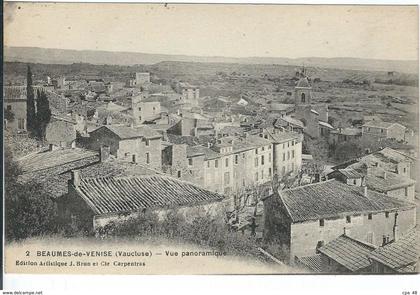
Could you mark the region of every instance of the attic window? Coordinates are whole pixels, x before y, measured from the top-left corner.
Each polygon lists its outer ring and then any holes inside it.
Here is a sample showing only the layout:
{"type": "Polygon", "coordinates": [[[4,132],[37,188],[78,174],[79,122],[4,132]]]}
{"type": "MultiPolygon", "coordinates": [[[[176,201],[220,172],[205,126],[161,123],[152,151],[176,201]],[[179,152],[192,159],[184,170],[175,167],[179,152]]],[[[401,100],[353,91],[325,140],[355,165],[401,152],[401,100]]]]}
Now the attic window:
{"type": "Polygon", "coordinates": [[[351,216],[346,216],[346,223],[351,223],[351,216]]]}
{"type": "Polygon", "coordinates": [[[372,214],[370,212],[368,215],[368,220],[372,220],[372,214]]]}
{"type": "Polygon", "coordinates": [[[320,219],[319,222],[319,226],[322,227],[324,226],[324,219],[320,219]]]}
{"type": "Polygon", "coordinates": [[[193,159],[191,158],[188,159],[188,163],[191,167],[193,164],[193,159]]]}
{"type": "Polygon", "coordinates": [[[177,177],[180,178],[181,178],[181,171],[178,171],[177,173],[177,177]]]}
{"type": "Polygon", "coordinates": [[[385,218],[389,218],[389,212],[385,212],[385,218]]]}
{"type": "Polygon", "coordinates": [[[306,100],[305,93],[302,93],[301,96],[301,102],[304,103],[305,103],[306,100]]]}

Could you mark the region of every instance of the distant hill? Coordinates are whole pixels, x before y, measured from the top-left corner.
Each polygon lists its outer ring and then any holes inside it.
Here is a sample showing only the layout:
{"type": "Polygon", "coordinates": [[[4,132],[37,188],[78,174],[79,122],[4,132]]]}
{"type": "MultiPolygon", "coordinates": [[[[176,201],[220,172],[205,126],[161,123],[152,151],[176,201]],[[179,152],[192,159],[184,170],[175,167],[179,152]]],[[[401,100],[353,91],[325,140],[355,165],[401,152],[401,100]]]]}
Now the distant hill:
{"type": "Polygon", "coordinates": [[[324,58],[312,57],[292,59],[288,58],[266,57],[250,57],[244,58],[222,57],[217,56],[213,57],[178,55],[155,54],[124,52],[96,51],[90,50],[71,50],[28,47],[10,47],[4,46],[4,61],[12,61],[51,64],[61,64],[84,63],[96,64],[117,65],[154,64],[165,61],[198,62],[223,63],[256,64],[270,64],[300,66],[303,65],[312,67],[375,71],[393,71],[409,73],[418,73],[418,62],[411,60],[383,60],[352,58],[324,58]]]}

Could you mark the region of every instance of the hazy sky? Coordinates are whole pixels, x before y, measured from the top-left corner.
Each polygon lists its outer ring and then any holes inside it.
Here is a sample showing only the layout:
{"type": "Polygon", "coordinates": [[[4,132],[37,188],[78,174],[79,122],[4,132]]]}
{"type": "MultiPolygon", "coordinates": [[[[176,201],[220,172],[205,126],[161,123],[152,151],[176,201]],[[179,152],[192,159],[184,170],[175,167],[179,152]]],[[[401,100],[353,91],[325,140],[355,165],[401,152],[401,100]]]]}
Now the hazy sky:
{"type": "Polygon", "coordinates": [[[102,50],[194,55],[243,57],[250,56],[295,57],[357,57],[383,59],[417,59],[418,47],[418,19],[416,7],[340,6],[220,5],[176,5],[124,4],[17,3],[5,5],[5,30],[4,34],[5,44],[9,46],[28,46],[49,48],[102,50]]]}

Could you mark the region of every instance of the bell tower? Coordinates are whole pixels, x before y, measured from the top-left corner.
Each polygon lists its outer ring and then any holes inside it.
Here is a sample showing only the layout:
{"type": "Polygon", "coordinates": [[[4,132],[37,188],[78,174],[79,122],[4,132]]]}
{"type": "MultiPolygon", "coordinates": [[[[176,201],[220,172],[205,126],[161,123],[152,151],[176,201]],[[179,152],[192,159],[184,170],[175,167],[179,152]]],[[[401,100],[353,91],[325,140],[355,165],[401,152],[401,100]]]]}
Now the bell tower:
{"type": "Polygon", "coordinates": [[[303,67],[300,73],[300,78],[297,83],[295,87],[295,106],[306,106],[311,104],[312,88],[306,75],[306,72],[304,67],[303,67]]]}

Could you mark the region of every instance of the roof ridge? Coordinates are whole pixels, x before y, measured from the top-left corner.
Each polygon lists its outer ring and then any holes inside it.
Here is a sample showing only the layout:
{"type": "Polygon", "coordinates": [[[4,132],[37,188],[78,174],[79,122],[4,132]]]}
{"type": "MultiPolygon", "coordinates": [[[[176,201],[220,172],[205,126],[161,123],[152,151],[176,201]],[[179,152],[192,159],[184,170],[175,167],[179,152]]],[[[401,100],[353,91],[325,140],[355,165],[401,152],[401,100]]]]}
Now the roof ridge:
{"type": "Polygon", "coordinates": [[[322,184],[323,183],[332,182],[336,181],[335,182],[339,183],[340,182],[335,179],[328,179],[328,180],[312,183],[296,187],[285,190],[281,190],[284,191],[291,191],[306,187],[322,184]]]}

